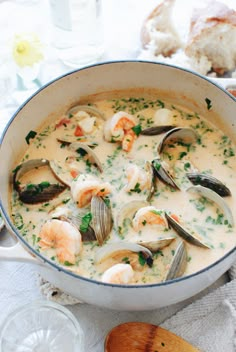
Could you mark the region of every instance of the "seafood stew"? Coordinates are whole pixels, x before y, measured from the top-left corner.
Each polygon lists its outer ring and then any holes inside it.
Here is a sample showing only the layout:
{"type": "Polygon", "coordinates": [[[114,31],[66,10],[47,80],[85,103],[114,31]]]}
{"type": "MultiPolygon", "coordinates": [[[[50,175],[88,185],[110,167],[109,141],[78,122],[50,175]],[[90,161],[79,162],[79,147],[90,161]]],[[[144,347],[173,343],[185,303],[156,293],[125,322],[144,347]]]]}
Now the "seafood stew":
{"type": "Polygon", "coordinates": [[[236,184],[234,176],[236,169],[234,146],[229,138],[196,111],[192,111],[159,97],[157,92],[146,94],[135,91],[131,92],[110,93],[105,99],[103,95],[90,96],[58,116],[57,120],[45,126],[39,131],[30,131],[26,138],[29,145],[25,153],[13,171],[13,186],[11,206],[13,220],[17,229],[32,246],[51,260],[82,276],[109,283],[126,284],[158,283],[195,272],[216,261],[236,245],[234,218],[236,207],[234,195],[236,184]]]}

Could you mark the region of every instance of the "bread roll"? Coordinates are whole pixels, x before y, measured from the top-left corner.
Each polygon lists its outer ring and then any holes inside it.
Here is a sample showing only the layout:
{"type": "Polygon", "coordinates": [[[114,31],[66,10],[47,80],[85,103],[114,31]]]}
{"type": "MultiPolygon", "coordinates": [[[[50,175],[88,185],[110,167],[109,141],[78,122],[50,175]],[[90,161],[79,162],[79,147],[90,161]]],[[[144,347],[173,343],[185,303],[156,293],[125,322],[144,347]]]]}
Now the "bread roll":
{"type": "Polygon", "coordinates": [[[192,16],[188,40],[186,44],[185,51],[186,55],[196,61],[200,60],[202,57],[206,57],[211,64],[212,70],[220,74],[235,69],[236,65],[236,11],[229,8],[224,4],[216,1],[213,1],[204,8],[194,9],[192,16]]]}
{"type": "Polygon", "coordinates": [[[141,32],[141,39],[142,47],[146,49],[150,49],[155,56],[161,54],[164,56],[171,56],[177,49],[181,47],[181,42],[179,37],[172,23],[171,15],[175,0],[164,0],[153,10],[144,22],[141,32]]]}

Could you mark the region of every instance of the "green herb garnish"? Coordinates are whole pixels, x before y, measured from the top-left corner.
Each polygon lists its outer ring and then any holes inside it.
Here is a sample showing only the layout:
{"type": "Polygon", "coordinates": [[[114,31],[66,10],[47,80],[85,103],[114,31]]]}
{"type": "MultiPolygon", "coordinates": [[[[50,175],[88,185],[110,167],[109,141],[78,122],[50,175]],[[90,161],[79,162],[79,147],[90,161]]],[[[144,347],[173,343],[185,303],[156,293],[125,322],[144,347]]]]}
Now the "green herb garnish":
{"type": "Polygon", "coordinates": [[[146,259],[144,257],[142,252],[139,252],[138,254],[139,256],[138,261],[139,259],[139,263],[142,267],[143,266],[146,264],[146,259]]]}
{"type": "Polygon", "coordinates": [[[37,134],[38,133],[32,130],[27,134],[27,137],[26,135],[25,139],[28,145],[30,144],[30,139],[34,139],[37,134]]]}
{"type": "Polygon", "coordinates": [[[127,263],[125,264],[130,264],[130,261],[128,257],[124,257],[123,259],[122,257],[122,262],[127,263]]]}
{"type": "Polygon", "coordinates": [[[80,226],[80,230],[81,232],[85,232],[87,231],[89,226],[92,219],[92,214],[89,212],[85,214],[82,218],[80,226]]]}
{"type": "Polygon", "coordinates": [[[212,106],[211,100],[207,98],[206,97],[205,101],[207,105],[207,109],[210,110],[212,106]]]}
{"type": "Polygon", "coordinates": [[[132,129],[137,136],[140,136],[138,135],[142,132],[142,128],[140,124],[137,125],[133,127],[132,128],[132,129]]]}
{"type": "Polygon", "coordinates": [[[73,264],[67,261],[65,261],[64,264],[66,266],[72,266],[73,264]]]}
{"type": "Polygon", "coordinates": [[[138,183],[136,183],[135,187],[132,189],[130,189],[130,192],[139,193],[141,193],[140,184],[138,183]]]}

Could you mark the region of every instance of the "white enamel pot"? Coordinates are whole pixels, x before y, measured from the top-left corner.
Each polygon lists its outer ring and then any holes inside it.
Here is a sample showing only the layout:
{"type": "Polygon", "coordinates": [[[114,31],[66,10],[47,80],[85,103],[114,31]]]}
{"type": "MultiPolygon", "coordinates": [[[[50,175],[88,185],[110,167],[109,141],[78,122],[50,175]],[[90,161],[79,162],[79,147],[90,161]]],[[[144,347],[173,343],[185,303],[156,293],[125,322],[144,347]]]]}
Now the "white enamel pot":
{"type": "Polygon", "coordinates": [[[163,64],[133,61],[104,63],[82,69],[65,75],[46,85],[24,103],[19,109],[8,124],[1,138],[0,158],[1,162],[0,177],[1,210],[9,231],[19,241],[13,248],[0,248],[0,259],[30,261],[38,265],[38,270],[43,277],[62,290],[87,303],[118,310],[146,310],[169,305],[186,299],[199,292],[217,280],[221,275],[227,271],[236,259],[236,248],[233,249],[222,258],[213,264],[200,271],[188,276],[163,283],[147,285],[115,285],[102,283],[76,275],[52,263],[37,252],[27,243],[14,226],[11,220],[9,205],[9,191],[11,175],[17,159],[21,156],[27,146],[25,137],[30,130],[37,130],[47,117],[52,118],[64,106],[71,102],[77,101],[83,96],[96,93],[129,88],[154,88],[160,90],[160,96],[167,93],[172,100],[188,107],[201,114],[211,121],[221,123],[221,130],[235,141],[236,137],[236,102],[234,97],[218,84],[198,75],[186,70],[163,64]],[[212,106],[211,110],[207,110],[206,98],[210,99],[212,106]]]}

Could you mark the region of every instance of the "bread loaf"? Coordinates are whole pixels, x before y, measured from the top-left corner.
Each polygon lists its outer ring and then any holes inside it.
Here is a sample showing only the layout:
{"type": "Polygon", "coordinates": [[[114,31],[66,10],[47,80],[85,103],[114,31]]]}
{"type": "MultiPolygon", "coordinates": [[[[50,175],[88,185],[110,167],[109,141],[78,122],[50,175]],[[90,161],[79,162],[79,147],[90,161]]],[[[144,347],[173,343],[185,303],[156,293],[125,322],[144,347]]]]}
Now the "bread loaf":
{"type": "Polygon", "coordinates": [[[230,9],[225,5],[216,1],[213,1],[204,8],[194,9],[192,16],[188,40],[186,44],[185,51],[186,55],[192,59],[197,60],[204,56],[210,61],[212,70],[220,74],[235,69],[236,65],[236,11],[230,9]]]}
{"type": "Polygon", "coordinates": [[[177,49],[181,47],[181,42],[179,37],[172,23],[171,16],[172,11],[175,0],[165,0],[157,6],[150,14],[144,23],[141,32],[141,37],[142,47],[148,50],[151,50],[154,55],[162,54],[164,56],[171,56],[177,49]]]}
{"type": "Polygon", "coordinates": [[[163,62],[170,63],[187,68],[192,69],[204,75],[211,73],[221,75],[227,72],[235,70],[236,66],[236,11],[217,1],[201,1],[201,3],[193,3],[189,13],[188,11],[177,6],[182,6],[182,1],[168,0],[163,0],[150,14],[144,22],[141,32],[141,42],[143,50],[140,54],[139,58],[147,60],[148,59],[163,62]],[[186,21],[188,14],[190,14],[187,23],[186,21]],[[200,6],[196,8],[192,6],[200,6]],[[181,26],[181,34],[179,30],[181,26]]]}

